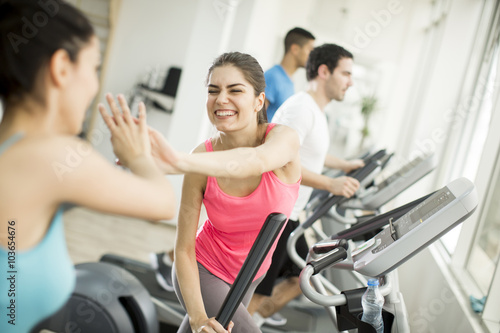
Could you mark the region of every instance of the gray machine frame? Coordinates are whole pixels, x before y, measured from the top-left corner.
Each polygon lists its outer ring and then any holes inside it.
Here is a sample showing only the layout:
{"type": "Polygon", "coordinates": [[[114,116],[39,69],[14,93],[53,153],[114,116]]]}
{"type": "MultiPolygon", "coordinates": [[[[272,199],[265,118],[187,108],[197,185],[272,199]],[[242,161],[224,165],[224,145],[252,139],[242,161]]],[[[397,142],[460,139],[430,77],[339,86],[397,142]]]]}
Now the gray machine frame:
{"type": "MultiPolygon", "coordinates": [[[[396,268],[457,225],[467,219],[476,209],[478,202],[477,193],[473,184],[465,178],[459,178],[434,193],[394,222],[371,239],[361,245],[351,253],[352,260],[334,265],[335,268],[352,270],[370,277],[381,277],[384,282],[381,287],[381,291],[387,301],[383,308],[392,312],[395,317],[396,323],[392,331],[398,333],[409,332],[409,328],[404,301],[397,284],[396,268]]],[[[309,263],[304,268],[300,277],[300,285],[305,296],[315,303],[324,306],[332,312],[333,307],[345,305],[347,301],[346,296],[342,294],[332,295],[327,292],[321,275],[314,275],[320,271],[309,263]]],[[[323,258],[331,263],[336,259],[330,253],[315,260],[320,263],[323,258]]],[[[328,266],[323,263],[320,268],[328,266]]],[[[337,319],[332,318],[334,325],[337,319]]],[[[339,260],[345,259],[339,256],[339,260]]]]}

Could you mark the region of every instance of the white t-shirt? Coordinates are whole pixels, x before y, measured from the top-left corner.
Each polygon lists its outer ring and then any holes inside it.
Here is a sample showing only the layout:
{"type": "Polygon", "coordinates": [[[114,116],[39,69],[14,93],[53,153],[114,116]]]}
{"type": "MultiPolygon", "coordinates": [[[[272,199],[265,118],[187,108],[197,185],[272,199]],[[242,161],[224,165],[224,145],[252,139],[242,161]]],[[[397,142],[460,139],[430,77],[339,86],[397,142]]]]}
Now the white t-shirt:
{"type": "MultiPolygon", "coordinates": [[[[301,165],[310,171],[316,173],[321,174],[330,143],[330,138],[326,115],[319,107],[312,97],[307,92],[299,92],[286,100],[279,108],[276,112],[273,118],[273,123],[283,124],[292,128],[298,133],[300,140],[300,155],[301,165]]],[[[301,185],[298,198],[291,215],[289,219],[298,220],[300,212],[304,209],[313,190],[311,187],[301,185]]]]}

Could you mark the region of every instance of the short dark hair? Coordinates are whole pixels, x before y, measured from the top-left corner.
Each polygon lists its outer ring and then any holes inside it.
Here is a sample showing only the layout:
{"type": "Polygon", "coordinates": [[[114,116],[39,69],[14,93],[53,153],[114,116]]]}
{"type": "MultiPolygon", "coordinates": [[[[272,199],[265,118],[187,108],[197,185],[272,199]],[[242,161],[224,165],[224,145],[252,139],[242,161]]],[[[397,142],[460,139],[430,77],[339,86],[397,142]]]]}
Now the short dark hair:
{"type": "MultiPolygon", "coordinates": [[[[248,54],[237,52],[229,52],[221,55],[215,59],[208,72],[206,82],[208,84],[210,76],[215,68],[226,66],[234,66],[240,70],[245,78],[253,87],[255,96],[259,96],[261,92],[265,92],[266,83],[265,80],[264,73],[261,66],[255,58],[248,54]]],[[[258,124],[267,123],[267,114],[265,104],[258,113],[258,124]]]]}
{"type": "Polygon", "coordinates": [[[345,58],[349,58],[353,59],[353,55],[348,51],[340,46],[333,44],[324,44],[320,46],[313,49],[310,54],[307,61],[306,68],[306,75],[308,82],[316,78],[318,74],[318,69],[321,65],[325,64],[332,74],[337,65],[340,59],[345,58]]]}
{"type": "Polygon", "coordinates": [[[315,37],[308,31],[304,29],[297,27],[296,27],[292,29],[286,34],[284,42],[285,52],[286,54],[290,49],[292,45],[293,44],[297,44],[302,47],[306,43],[311,40],[315,40],[315,37]]]}
{"type": "Polygon", "coordinates": [[[13,98],[18,100],[26,94],[33,92],[35,80],[41,69],[46,66],[53,54],[60,49],[66,50],[71,60],[75,63],[79,52],[90,40],[95,34],[92,26],[88,19],[77,9],[71,5],[61,0],[0,0],[0,97],[4,102],[5,107],[13,98]]]}

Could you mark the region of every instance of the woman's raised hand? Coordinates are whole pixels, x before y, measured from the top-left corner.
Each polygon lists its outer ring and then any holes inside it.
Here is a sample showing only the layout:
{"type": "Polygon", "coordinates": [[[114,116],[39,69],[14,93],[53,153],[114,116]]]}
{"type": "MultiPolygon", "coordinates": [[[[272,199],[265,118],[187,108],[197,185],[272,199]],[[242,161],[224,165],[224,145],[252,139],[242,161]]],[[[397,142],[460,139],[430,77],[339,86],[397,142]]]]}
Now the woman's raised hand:
{"type": "Polygon", "coordinates": [[[116,104],[112,94],[107,94],[106,99],[111,109],[112,115],[108,114],[104,105],[99,104],[99,110],[112,135],[111,140],[113,146],[114,154],[118,157],[117,164],[126,166],[130,159],[129,155],[134,155],[134,150],[136,153],[142,152],[149,157],[152,157],[156,165],[164,174],[176,174],[181,173],[177,165],[182,154],[173,149],[161,133],[146,125],[146,111],[144,103],[139,103],[139,119],[132,117],[130,110],[123,95],[118,95],[117,98],[122,111],[116,104]]]}
{"type": "Polygon", "coordinates": [[[113,146],[113,150],[122,165],[127,166],[135,159],[144,157],[151,158],[151,145],[148,133],[148,128],[146,124],[146,115],[144,103],[140,103],[139,108],[139,116],[138,120],[134,120],[123,94],[117,96],[119,107],[116,103],[114,98],[111,94],[107,94],[106,99],[113,115],[109,115],[103,104],[99,104],[99,110],[103,119],[111,133],[111,141],[113,146]]]}
{"type": "Polygon", "coordinates": [[[161,133],[149,127],[148,129],[149,137],[151,144],[151,154],[156,164],[164,174],[175,174],[182,173],[179,168],[180,159],[184,154],[181,153],[174,150],[161,133]]]}

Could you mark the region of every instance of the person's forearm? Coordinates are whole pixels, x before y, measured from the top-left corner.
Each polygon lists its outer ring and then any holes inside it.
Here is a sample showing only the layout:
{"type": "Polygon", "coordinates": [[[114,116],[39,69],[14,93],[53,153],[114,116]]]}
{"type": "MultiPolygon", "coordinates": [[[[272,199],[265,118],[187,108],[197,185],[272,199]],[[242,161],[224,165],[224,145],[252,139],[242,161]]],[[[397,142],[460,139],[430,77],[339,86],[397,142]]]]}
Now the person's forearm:
{"type": "Polygon", "coordinates": [[[332,155],[327,154],[324,165],[329,168],[343,170],[345,169],[347,164],[346,160],[336,157],[332,155]]]}
{"type": "Polygon", "coordinates": [[[175,257],[175,265],[177,277],[179,285],[189,318],[195,321],[200,320],[197,318],[206,318],[207,316],[202,297],[200,287],[199,273],[195,257],[187,254],[176,248],[174,255],[175,257]]]}
{"type": "Polygon", "coordinates": [[[303,185],[322,190],[328,190],[328,183],[330,179],[329,177],[319,174],[313,172],[303,167],[302,168],[302,178],[301,185],[303,185]]]}
{"type": "Polygon", "coordinates": [[[214,177],[221,177],[244,178],[259,175],[264,172],[272,170],[269,165],[268,161],[258,152],[258,148],[238,148],[226,151],[221,151],[183,155],[180,159],[177,166],[183,173],[194,173],[203,174],[214,177]]]}
{"type": "Polygon", "coordinates": [[[145,179],[148,182],[155,188],[151,190],[151,193],[157,193],[155,200],[151,201],[156,209],[149,211],[152,212],[158,210],[158,219],[168,218],[169,220],[175,216],[176,204],[175,195],[171,184],[156,165],[152,159],[146,156],[140,156],[129,162],[128,167],[132,172],[135,175],[145,179]]]}
{"type": "Polygon", "coordinates": [[[142,155],[135,158],[125,166],[130,169],[135,175],[148,179],[166,179],[162,173],[159,168],[155,164],[152,158],[145,155],[142,155]]]}

